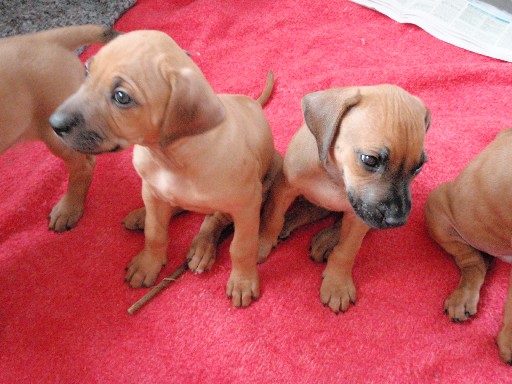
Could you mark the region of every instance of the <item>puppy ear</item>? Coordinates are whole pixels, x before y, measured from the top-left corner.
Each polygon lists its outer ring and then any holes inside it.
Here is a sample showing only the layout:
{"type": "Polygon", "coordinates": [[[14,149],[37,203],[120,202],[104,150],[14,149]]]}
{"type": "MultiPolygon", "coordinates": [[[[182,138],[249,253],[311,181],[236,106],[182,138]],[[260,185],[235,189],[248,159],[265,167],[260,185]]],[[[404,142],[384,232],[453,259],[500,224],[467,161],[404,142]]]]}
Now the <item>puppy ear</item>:
{"type": "Polygon", "coordinates": [[[316,92],[305,95],[302,99],[302,108],[305,121],[307,126],[314,136],[316,140],[320,159],[322,163],[326,160],[328,152],[338,130],[341,120],[347,111],[361,100],[361,95],[359,89],[353,88],[337,88],[316,92]]]}
{"type": "Polygon", "coordinates": [[[431,113],[429,109],[426,109],[425,120],[425,132],[427,132],[430,126],[431,122],[431,113]]]}
{"type": "Polygon", "coordinates": [[[189,68],[177,70],[169,70],[164,76],[170,84],[170,94],[165,111],[165,115],[160,130],[160,144],[164,146],[181,137],[200,134],[209,130],[221,123],[225,118],[225,110],[223,105],[200,71],[189,68]]]}

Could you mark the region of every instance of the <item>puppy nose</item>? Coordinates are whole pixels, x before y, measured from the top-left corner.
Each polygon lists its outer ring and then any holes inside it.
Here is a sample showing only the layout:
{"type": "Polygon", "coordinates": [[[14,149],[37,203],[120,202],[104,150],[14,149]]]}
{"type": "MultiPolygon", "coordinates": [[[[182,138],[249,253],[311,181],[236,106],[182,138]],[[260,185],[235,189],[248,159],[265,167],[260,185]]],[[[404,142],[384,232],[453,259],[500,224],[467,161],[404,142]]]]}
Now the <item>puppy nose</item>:
{"type": "Polygon", "coordinates": [[[391,227],[397,227],[401,226],[405,224],[407,220],[409,211],[408,209],[401,209],[395,202],[390,204],[381,204],[379,207],[380,212],[382,213],[383,221],[386,227],[390,228],[391,227]]]}
{"type": "Polygon", "coordinates": [[[407,217],[401,216],[386,216],[385,219],[385,223],[390,227],[397,227],[405,225],[407,220],[407,217]]]}
{"type": "Polygon", "coordinates": [[[53,130],[61,137],[70,132],[74,128],[79,125],[82,119],[77,115],[72,115],[64,113],[58,112],[54,112],[50,117],[49,122],[53,130]]]}

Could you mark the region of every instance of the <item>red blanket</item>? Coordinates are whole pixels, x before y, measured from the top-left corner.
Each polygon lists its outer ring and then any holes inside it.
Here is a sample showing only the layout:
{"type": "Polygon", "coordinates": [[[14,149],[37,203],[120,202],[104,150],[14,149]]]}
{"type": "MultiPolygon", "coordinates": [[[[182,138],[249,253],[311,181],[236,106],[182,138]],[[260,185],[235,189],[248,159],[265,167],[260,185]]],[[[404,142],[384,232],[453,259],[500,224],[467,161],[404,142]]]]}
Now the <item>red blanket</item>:
{"type": "MultiPolygon", "coordinates": [[[[438,40],[414,25],[402,25],[374,11],[346,1],[242,0],[141,0],[116,23],[118,30],[155,29],[165,31],[192,55],[217,93],[241,93],[256,97],[260,94],[267,71],[272,68],[276,77],[275,93],[265,109],[281,154],[301,122],[300,98],[306,93],[335,86],[395,83],[421,98],[432,112],[432,124],[425,140],[429,161],[412,185],[413,210],[406,227],[368,233],[353,267],[358,296],[357,305],[337,316],[319,302],[322,266],[307,257],[310,238],[331,221],[327,220],[299,230],[279,246],[259,268],[262,297],[247,309],[234,309],[224,293],[230,269],[229,237],[220,247],[216,263],[210,272],[199,276],[187,273],[134,316],[127,315],[127,308],[148,291],[130,289],[123,281],[125,264],[143,247],[143,234],[125,230],[119,223],[130,210],[141,206],[140,181],[131,164],[131,150],[99,156],[84,216],[75,230],[60,235],[47,230],[47,214],[66,188],[66,174],[63,162],[52,156],[42,143],[23,143],[0,156],[0,383],[103,383],[232,382],[255,383],[335,382],[452,383],[511,382],[511,368],[499,360],[495,339],[500,326],[510,267],[499,260],[494,265],[483,288],[477,315],[465,324],[452,323],[442,312],[443,302],[459,281],[459,271],[452,259],[428,238],[422,210],[428,193],[438,184],[452,178],[501,130],[511,125],[512,65],[463,50],[438,40]]],[[[184,259],[185,253],[202,220],[202,215],[187,213],[170,222],[169,262],[160,277],[170,274],[184,259]]],[[[85,53],[84,60],[94,52],[94,48],[85,53]]]]}

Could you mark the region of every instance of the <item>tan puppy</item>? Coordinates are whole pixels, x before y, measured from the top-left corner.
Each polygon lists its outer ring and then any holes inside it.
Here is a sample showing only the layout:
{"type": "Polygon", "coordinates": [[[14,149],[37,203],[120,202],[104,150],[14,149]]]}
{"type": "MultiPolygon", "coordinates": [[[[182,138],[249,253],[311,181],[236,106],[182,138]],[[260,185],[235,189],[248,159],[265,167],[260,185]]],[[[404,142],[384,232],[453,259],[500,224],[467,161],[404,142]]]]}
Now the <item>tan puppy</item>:
{"type": "Polygon", "coordinates": [[[153,31],[138,31],[122,35],[103,47],[88,64],[89,75],[82,87],[62,105],[50,119],[53,128],[69,146],[83,153],[98,153],[121,149],[135,143],[133,162],[143,181],[142,194],[146,211],[145,218],[145,247],[128,265],[126,277],[132,287],[151,286],[167,259],[169,218],[181,209],[209,214],[200,232],[200,240],[204,264],[211,266],[213,259],[216,235],[233,220],[235,231],[231,247],[232,269],[226,290],[235,306],[246,306],[259,295],[259,283],[257,267],[258,230],[264,178],[272,178],[281,164],[280,157],[274,149],[272,134],[262,109],[271,92],[272,81],[268,82],[259,102],[241,95],[216,95],[199,69],[177,44],[164,33],[153,31]]]}
{"type": "Polygon", "coordinates": [[[51,211],[49,228],[61,232],[74,227],[83,213],[87,193],[92,177],[94,158],[71,150],[57,137],[48,124],[48,120],[52,112],[69,96],[78,89],[84,78],[84,67],[74,50],[86,44],[105,43],[117,34],[106,27],[94,25],[85,25],[60,28],[42,32],[11,37],[0,39],[0,76],[2,83],[0,90],[0,154],[12,146],[24,140],[43,140],[54,154],[64,160],[69,172],[68,191],[51,211]]]}
{"type": "Polygon", "coordinates": [[[430,113],[421,101],[397,86],[389,85],[363,87],[335,88],[306,95],[301,101],[305,122],[292,139],[286,153],[282,173],[277,176],[265,207],[260,234],[259,255],[261,261],[267,257],[283,226],[285,212],[297,196],[301,196],[323,209],[307,209],[305,214],[293,217],[284,232],[289,233],[294,227],[320,217],[331,211],[343,212],[343,220],[320,233],[312,242],[312,259],[322,261],[330,253],[320,292],[321,301],[335,312],[348,310],[350,302],[355,302],[356,296],[351,272],[355,257],[365,235],[370,228],[391,228],[405,224],[411,208],[410,183],[419,172],[427,158],[423,147],[425,133],[430,121],[430,113]]]}
{"type": "MultiPolygon", "coordinates": [[[[483,283],[490,260],[489,254],[512,264],[512,218],[510,214],[512,207],[512,198],[509,193],[512,182],[512,173],[509,168],[512,161],[512,128],[498,134],[495,140],[474,159],[470,162],[455,180],[441,185],[430,194],[425,209],[426,219],[429,231],[434,240],[439,243],[444,250],[453,256],[461,271],[461,278],[458,286],[445,302],[445,311],[454,322],[464,321],[476,314],[480,289],[483,283]]],[[[512,365],[512,286],[510,286],[506,302],[503,325],[497,338],[501,359],[512,365]]]]}

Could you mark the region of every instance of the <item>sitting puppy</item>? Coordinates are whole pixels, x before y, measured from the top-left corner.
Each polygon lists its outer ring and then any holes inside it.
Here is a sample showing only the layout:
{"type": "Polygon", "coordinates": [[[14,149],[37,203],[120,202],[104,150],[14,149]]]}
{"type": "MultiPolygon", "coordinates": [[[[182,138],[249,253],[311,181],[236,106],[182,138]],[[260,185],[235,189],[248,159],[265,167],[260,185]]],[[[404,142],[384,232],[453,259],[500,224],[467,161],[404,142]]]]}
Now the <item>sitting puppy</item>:
{"type": "Polygon", "coordinates": [[[157,31],[137,31],[122,35],[103,47],[88,64],[89,76],[79,90],[62,104],[49,120],[53,128],[69,146],[80,152],[94,154],[119,150],[134,144],[133,163],[143,182],[142,192],[145,208],[145,247],[128,265],[126,279],[132,287],[149,286],[154,283],[162,267],[167,262],[168,226],[171,215],[182,209],[208,214],[201,229],[200,238],[206,244],[205,265],[212,265],[214,252],[207,246],[216,240],[220,229],[234,222],[234,237],[230,247],[232,270],[227,286],[227,293],[235,306],[246,306],[259,295],[259,281],[257,268],[258,236],[264,177],[276,174],[281,163],[279,154],[275,151],[271,131],[262,109],[271,92],[273,81],[271,76],[258,102],[241,95],[216,95],[199,69],[181,48],[167,34],[157,31]]]}
{"type": "MultiPolygon", "coordinates": [[[[512,218],[509,213],[512,208],[512,199],[510,195],[510,187],[512,183],[512,174],[509,169],[512,158],[512,151],[510,145],[512,141],[512,128],[498,134],[495,140],[474,159],[470,162],[455,180],[441,185],[430,193],[425,209],[426,220],[431,237],[447,252],[453,256],[461,271],[461,278],[457,288],[445,301],[444,308],[450,318],[455,322],[464,321],[476,314],[479,295],[490,261],[490,254],[512,264],[512,218]]],[[[503,361],[512,364],[512,290],[510,286],[506,301],[503,325],[497,337],[500,356],[503,361]]]]}
{"type": "Polygon", "coordinates": [[[4,152],[13,145],[25,140],[42,140],[54,154],[64,160],[69,172],[68,190],[50,213],[49,228],[58,232],[67,230],[75,226],[83,213],[87,192],[91,182],[94,163],[93,157],[75,152],[68,147],[57,137],[48,124],[49,116],[65,99],[78,89],[84,78],[84,68],[74,50],[86,44],[105,43],[117,34],[106,27],[93,25],[85,25],[60,28],[36,33],[0,39],[0,76],[2,83],[0,90],[0,153],[4,152]]]}
{"type": "Polygon", "coordinates": [[[285,229],[286,234],[298,226],[319,218],[333,211],[343,213],[343,219],[313,238],[311,250],[313,260],[321,261],[329,256],[320,292],[321,301],[335,312],[346,311],[356,298],[355,289],[352,279],[352,267],[363,238],[370,228],[390,228],[405,225],[411,208],[410,183],[420,171],[426,159],[423,146],[425,133],[430,123],[430,113],[421,101],[397,86],[389,85],[337,88],[308,94],[301,99],[305,122],[292,139],[285,155],[282,172],[277,175],[264,209],[260,232],[259,255],[260,261],[264,260],[276,242],[285,220],[285,212],[296,197],[301,196],[320,208],[298,209],[285,229]]]}

